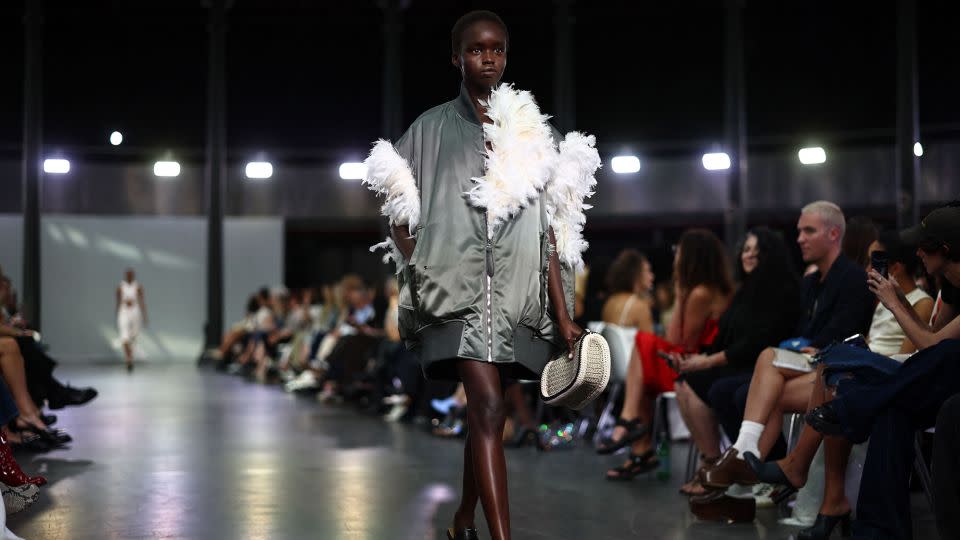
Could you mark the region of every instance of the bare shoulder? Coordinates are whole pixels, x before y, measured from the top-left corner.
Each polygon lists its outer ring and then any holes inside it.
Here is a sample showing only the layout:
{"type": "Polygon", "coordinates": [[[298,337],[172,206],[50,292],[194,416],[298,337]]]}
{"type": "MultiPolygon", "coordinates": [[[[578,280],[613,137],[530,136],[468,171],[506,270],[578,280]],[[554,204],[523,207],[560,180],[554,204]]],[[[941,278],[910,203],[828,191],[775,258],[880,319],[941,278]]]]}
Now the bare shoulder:
{"type": "Polygon", "coordinates": [[[691,290],[688,296],[688,301],[700,304],[710,304],[719,296],[719,292],[705,285],[698,285],[691,290]]]}

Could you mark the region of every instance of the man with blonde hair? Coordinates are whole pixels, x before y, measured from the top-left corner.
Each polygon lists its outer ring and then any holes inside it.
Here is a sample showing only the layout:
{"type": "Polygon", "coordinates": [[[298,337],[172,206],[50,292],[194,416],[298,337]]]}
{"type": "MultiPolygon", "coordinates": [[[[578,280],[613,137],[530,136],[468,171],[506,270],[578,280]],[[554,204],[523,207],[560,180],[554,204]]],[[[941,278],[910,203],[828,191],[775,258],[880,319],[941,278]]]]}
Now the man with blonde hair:
{"type": "MultiPolygon", "coordinates": [[[[805,264],[814,266],[817,270],[803,278],[801,290],[801,319],[797,324],[796,337],[761,352],[752,376],[715,383],[710,393],[711,408],[716,411],[725,431],[736,441],[713,467],[708,467],[702,476],[704,486],[718,491],[733,484],[750,485],[758,482],[755,472],[743,459],[748,452],[761,459],[767,457],[778,438],[779,426],[774,411],[783,406],[782,397],[801,395],[799,409],[803,410],[807,401],[803,393],[812,388],[815,377],[810,362],[811,355],[827,345],[858,333],[866,333],[872,319],[875,301],[867,286],[866,272],[855,262],[843,255],[841,247],[845,230],[845,219],[842,211],[835,203],[819,200],[803,207],[797,225],[797,240],[805,264]],[[771,417],[776,427],[762,437],[771,417]]],[[[717,495],[715,491],[713,498],[694,503],[716,504],[717,495]]]]}

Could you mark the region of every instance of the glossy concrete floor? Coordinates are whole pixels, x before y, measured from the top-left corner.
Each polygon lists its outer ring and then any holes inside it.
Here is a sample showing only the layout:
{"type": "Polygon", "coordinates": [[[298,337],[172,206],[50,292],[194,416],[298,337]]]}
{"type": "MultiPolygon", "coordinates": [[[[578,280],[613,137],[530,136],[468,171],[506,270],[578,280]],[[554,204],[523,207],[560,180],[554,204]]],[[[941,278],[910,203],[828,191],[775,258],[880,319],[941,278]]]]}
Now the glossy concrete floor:
{"type": "MultiPolygon", "coordinates": [[[[29,540],[128,539],[244,539],[419,540],[440,538],[455,508],[462,452],[459,442],[438,440],[411,426],[389,425],[345,407],[327,406],[236,378],[185,365],[144,365],[130,376],[118,366],[61,366],[57,375],[77,385],[95,385],[101,396],[87,406],[60,411],[60,423],[77,439],[71,448],[22,461],[28,472],[46,474],[51,481],[35,506],[8,519],[11,530],[29,540]]],[[[513,450],[508,454],[515,539],[573,539],[788,538],[797,530],[777,524],[777,510],[762,510],[754,525],[724,525],[696,522],[686,509],[686,500],[676,492],[684,462],[685,444],[674,447],[674,480],[664,483],[645,477],[626,484],[603,481],[603,467],[619,458],[601,458],[584,449],[539,455],[533,450],[513,450]]],[[[930,516],[921,498],[914,497],[917,538],[936,538],[930,516]]],[[[482,536],[488,538],[478,509],[482,536]]]]}

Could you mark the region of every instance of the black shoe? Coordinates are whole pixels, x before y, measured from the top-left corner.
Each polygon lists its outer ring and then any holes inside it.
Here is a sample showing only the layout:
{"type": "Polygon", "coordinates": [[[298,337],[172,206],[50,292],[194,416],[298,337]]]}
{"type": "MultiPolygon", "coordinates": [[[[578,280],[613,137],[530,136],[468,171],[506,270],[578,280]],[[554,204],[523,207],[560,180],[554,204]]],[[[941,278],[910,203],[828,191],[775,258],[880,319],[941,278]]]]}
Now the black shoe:
{"type": "Polygon", "coordinates": [[[761,462],[759,458],[751,452],[746,452],[743,457],[747,463],[755,472],[759,480],[764,483],[780,485],[784,487],[777,491],[772,498],[774,504],[779,504],[798,491],[799,487],[792,485],[782,470],[776,462],[771,462],[767,463],[761,462]]]}
{"type": "Polygon", "coordinates": [[[127,372],[132,374],[134,367],[132,363],[128,363],[126,366],[127,372]]]}
{"type": "Polygon", "coordinates": [[[604,455],[611,454],[623,448],[644,437],[649,431],[648,427],[642,424],[639,419],[627,420],[618,417],[615,425],[626,429],[627,433],[617,441],[609,437],[601,441],[596,450],[597,454],[604,455]]]}
{"type": "Polygon", "coordinates": [[[447,530],[447,536],[448,540],[479,540],[479,536],[476,529],[469,528],[458,531],[455,531],[452,527],[447,530]]]}
{"type": "Polygon", "coordinates": [[[61,447],[68,442],[73,441],[71,437],[61,430],[56,430],[48,428],[44,429],[40,429],[31,425],[22,426],[17,424],[17,419],[15,419],[8,424],[8,428],[13,432],[23,435],[30,434],[37,437],[52,448],[56,448],[61,447]]]}
{"type": "Polygon", "coordinates": [[[31,434],[23,434],[21,437],[21,442],[12,442],[10,443],[14,451],[20,452],[37,453],[45,453],[54,449],[54,446],[35,435],[31,434]]]}
{"type": "Polygon", "coordinates": [[[800,531],[797,536],[797,540],[825,540],[829,539],[834,528],[840,523],[841,529],[841,536],[848,539],[851,535],[851,513],[849,512],[839,516],[829,516],[818,513],[815,523],[809,528],[800,531]]]}
{"type": "Polygon", "coordinates": [[[41,419],[48,427],[54,425],[57,421],[57,416],[55,415],[42,415],[41,413],[40,417],[41,419]]]}
{"type": "Polygon", "coordinates": [[[536,446],[538,450],[544,450],[544,447],[537,430],[534,428],[523,428],[516,432],[514,436],[507,446],[513,448],[520,448],[528,446],[536,446]]]}
{"type": "Polygon", "coordinates": [[[74,388],[68,385],[64,386],[58,384],[56,387],[52,388],[47,397],[49,408],[54,410],[61,409],[67,406],[77,406],[85,404],[97,397],[98,393],[95,389],[89,387],[81,389],[74,388]]]}
{"type": "Polygon", "coordinates": [[[844,432],[843,427],[840,422],[839,417],[832,405],[832,401],[817,407],[806,414],[804,419],[806,424],[816,431],[827,436],[843,436],[844,432]]]}

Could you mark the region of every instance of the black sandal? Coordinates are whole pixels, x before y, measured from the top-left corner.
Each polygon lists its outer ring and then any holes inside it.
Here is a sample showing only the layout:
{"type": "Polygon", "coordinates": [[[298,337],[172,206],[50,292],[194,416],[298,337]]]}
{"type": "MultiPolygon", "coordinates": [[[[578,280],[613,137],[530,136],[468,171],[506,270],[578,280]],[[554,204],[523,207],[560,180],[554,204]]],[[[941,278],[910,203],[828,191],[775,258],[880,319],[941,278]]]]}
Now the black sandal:
{"type": "Polygon", "coordinates": [[[479,536],[477,530],[472,528],[469,528],[458,531],[456,531],[452,528],[447,528],[447,536],[448,540],[479,540],[479,536]]]}
{"type": "Polygon", "coordinates": [[[654,470],[659,466],[659,462],[656,458],[652,449],[638,455],[631,453],[626,464],[608,470],[606,477],[607,480],[616,481],[621,481],[631,480],[636,476],[650,472],[654,470]],[[609,474],[611,471],[616,472],[615,477],[609,474]]]}
{"type": "Polygon", "coordinates": [[[615,440],[611,437],[607,437],[602,440],[596,450],[597,454],[604,455],[611,454],[629,445],[645,436],[649,431],[648,427],[642,424],[639,419],[627,420],[618,417],[615,426],[626,428],[627,432],[620,440],[615,440]]]}

